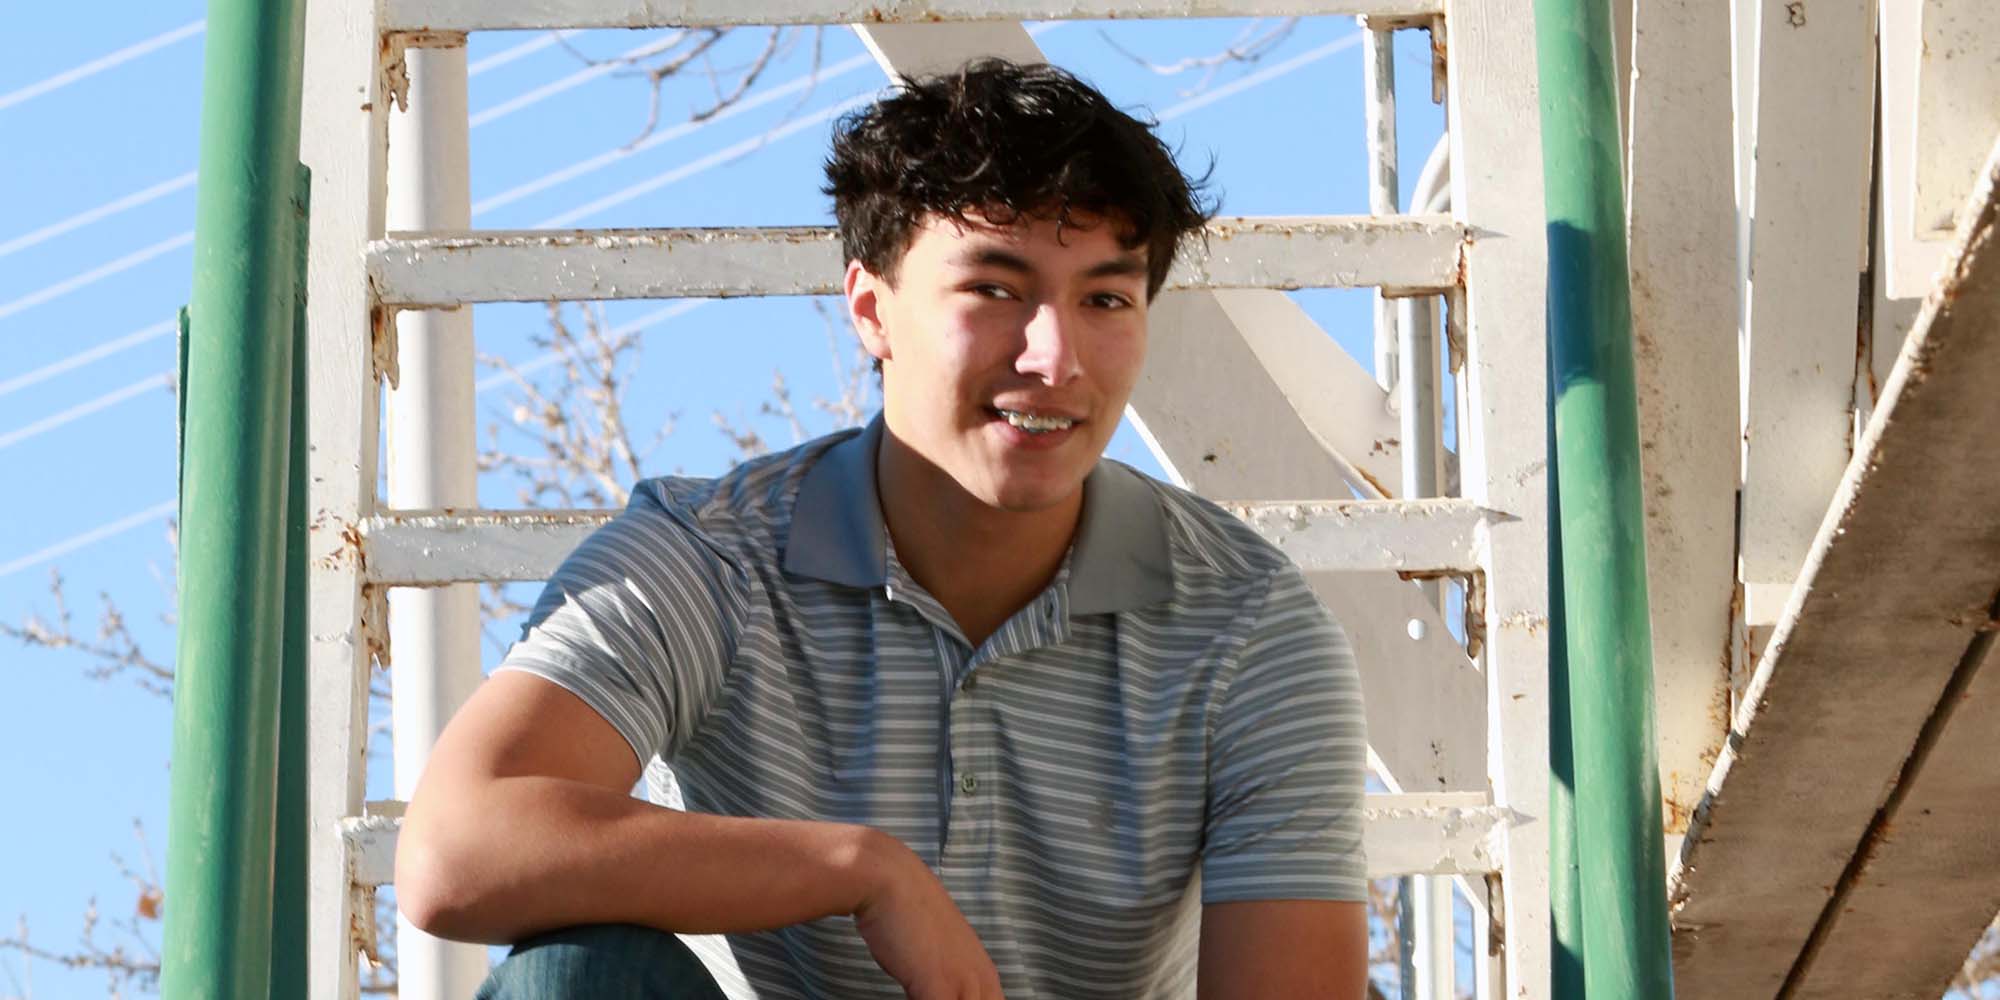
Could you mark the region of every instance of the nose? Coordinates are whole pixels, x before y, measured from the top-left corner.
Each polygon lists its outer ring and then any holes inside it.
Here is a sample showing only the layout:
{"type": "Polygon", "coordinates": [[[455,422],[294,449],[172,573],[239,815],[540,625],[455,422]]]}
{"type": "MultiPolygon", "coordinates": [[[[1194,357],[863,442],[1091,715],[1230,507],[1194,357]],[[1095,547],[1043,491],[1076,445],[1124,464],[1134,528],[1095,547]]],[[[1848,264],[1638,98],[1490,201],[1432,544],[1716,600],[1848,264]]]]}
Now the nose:
{"type": "Polygon", "coordinates": [[[1026,326],[1023,349],[1016,362],[1017,373],[1035,377],[1051,387],[1065,385],[1081,374],[1080,358],[1077,349],[1078,321],[1054,304],[1044,303],[1038,307],[1026,326]]]}

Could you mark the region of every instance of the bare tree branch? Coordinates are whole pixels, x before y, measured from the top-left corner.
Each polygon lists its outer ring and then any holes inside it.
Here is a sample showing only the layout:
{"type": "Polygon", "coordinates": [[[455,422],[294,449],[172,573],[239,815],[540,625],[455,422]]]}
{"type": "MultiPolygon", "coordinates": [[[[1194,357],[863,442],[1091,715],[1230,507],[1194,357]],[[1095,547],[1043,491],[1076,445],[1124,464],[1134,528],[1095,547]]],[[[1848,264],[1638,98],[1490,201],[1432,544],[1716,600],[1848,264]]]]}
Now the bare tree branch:
{"type": "Polygon", "coordinates": [[[1297,16],[1279,19],[1275,25],[1267,25],[1267,19],[1260,18],[1252,21],[1221,51],[1204,56],[1186,58],[1168,63],[1156,63],[1123,47],[1109,34],[1101,29],[1097,32],[1105,45],[1121,55],[1156,74],[1171,76],[1194,70],[1202,70],[1198,84],[1179,92],[1181,97],[1188,97],[1206,90],[1222,68],[1236,64],[1248,65],[1254,64],[1270,53],[1294,32],[1300,20],[1297,16]]]}
{"type": "Polygon", "coordinates": [[[84,636],[75,632],[60,570],[51,570],[49,592],[55,608],[51,619],[31,613],[19,623],[0,622],[0,633],[27,646],[81,653],[91,664],[84,673],[93,680],[107,680],[124,675],[144,690],[163,697],[171,694],[172,668],[145,653],[131,632],[121,610],[108,594],[100,592],[99,624],[94,635],[84,636]]]}
{"type": "Polygon", "coordinates": [[[680,29],[655,44],[628,55],[608,58],[589,57],[565,41],[558,43],[575,57],[589,66],[623,66],[615,75],[645,78],[649,87],[648,111],[642,127],[626,146],[630,149],[654,134],[661,123],[664,84],[699,63],[714,95],[712,103],[689,110],[688,122],[708,120],[741,101],[780,57],[788,52],[801,34],[809,30],[813,39],[813,56],[808,80],[816,85],[820,68],[822,27],[806,28],[768,27],[762,46],[746,65],[717,69],[710,60],[716,48],[733,30],[725,28],[680,29]]]}

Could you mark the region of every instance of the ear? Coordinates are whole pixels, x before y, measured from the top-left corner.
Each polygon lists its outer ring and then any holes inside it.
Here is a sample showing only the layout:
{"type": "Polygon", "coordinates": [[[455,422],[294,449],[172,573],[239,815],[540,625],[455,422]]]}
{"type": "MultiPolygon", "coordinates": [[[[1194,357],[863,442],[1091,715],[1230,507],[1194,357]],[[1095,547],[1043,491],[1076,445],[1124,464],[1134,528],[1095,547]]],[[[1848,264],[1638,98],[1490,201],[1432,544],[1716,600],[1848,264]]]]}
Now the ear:
{"type": "Polygon", "coordinates": [[[878,361],[891,360],[890,340],[882,316],[885,293],[893,293],[884,279],[870,271],[859,259],[849,261],[844,277],[844,290],[849,318],[865,350],[878,361]]]}

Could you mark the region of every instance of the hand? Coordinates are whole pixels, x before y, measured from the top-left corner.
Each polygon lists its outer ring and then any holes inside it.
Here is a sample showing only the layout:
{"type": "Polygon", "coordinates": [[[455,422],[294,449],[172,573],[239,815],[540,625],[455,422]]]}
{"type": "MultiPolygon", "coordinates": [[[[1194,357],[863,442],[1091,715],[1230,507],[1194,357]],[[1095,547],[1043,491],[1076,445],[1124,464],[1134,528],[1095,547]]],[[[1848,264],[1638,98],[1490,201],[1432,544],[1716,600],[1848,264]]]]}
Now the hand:
{"type": "Polygon", "coordinates": [[[892,836],[881,834],[874,839],[875,864],[871,890],[854,913],[857,928],[881,968],[901,984],[909,1000],[1003,1000],[997,969],[973,930],[944,887],[920,858],[892,836]]]}

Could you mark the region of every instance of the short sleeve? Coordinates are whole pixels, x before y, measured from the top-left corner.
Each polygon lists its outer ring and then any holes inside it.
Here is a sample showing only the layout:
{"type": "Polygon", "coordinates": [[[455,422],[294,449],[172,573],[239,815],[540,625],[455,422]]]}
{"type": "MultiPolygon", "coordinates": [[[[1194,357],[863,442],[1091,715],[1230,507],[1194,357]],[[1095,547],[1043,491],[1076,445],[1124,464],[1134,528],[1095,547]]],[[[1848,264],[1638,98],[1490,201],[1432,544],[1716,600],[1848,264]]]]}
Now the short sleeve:
{"type": "Polygon", "coordinates": [[[1351,645],[1295,567],[1288,565],[1274,574],[1214,721],[1209,746],[1209,783],[1203,859],[1203,903],[1274,899],[1365,900],[1367,885],[1362,833],[1366,738],[1359,680],[1351,645]]]}
{"type": "Polygon", "coordinates": [[[621,732],[642,766],[656,755],[669,759],[687,741],[721,690],[723,675],[735,647],[735,625],[742,602],[742,575],[688,514],[662,495],[658,482],[642,483],[626,511],[591,535],[567,557],[547,583],[521,633],[497,670],[522,670],[552,681],[580,698],[621,732]]]}

